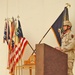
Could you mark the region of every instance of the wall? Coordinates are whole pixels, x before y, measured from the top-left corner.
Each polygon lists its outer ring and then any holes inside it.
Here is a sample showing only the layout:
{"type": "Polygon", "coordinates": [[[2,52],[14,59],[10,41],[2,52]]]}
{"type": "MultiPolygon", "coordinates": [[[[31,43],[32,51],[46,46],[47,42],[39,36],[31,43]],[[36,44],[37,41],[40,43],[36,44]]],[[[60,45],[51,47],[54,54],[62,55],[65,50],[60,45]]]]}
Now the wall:
{"type": "MultiPolygon", "coordinates": [[[[21,23],[24,36],[26,37],[33,48],[34,50],[35,48],[35,44],[38,44],[39,42],[42,38],[46,32],[55,21],[60,14],[63,10],[65,6],[66,3],[68,3],[72,6],[69,9],[70,20],[72,23],[73,27],[72,29],[75,34],[75,29],[74,31],[75,25],[74,26],[75,22],[75,8],[74,10],[75,4],[74,5],[75,1],[75,0],[0,0],[0,75],[9,75],[7,68],[7,63],[8,53],[8,49],[6,43],[4,45],[3,41],[3,37],[4,27],[5,18],[8,18],[6,17],[11,18],[12,16],[16,18],[17,18],[18,14],[20,17],[20,19],[21,23]]],[[[52,30],[50,30],[48,34],[46,36],[41,43],[45,43],[51,46],[56,47],[58,46],[57,42],[54,35],[53,34],[52,30]]],[[[32,52],[31,48],[28,46],[27,45],[24,55],[23,60],[27,60],[31,54],[32,52]]],[[[29,75],[28,69],[27,71],[26,69],[25,74],[29,75]]],[[[34,74],[32,75],[36,74],[35,73],[33,70],[34,74]]]]}

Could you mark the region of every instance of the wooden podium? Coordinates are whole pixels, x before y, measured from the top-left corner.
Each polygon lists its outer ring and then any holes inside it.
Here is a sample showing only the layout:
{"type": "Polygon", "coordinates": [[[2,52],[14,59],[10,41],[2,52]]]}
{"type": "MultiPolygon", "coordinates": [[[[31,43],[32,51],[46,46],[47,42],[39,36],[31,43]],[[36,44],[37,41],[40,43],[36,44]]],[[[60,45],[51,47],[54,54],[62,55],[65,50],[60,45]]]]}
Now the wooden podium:
{"type": "Polygon", "coordinates": [[[36,47],[36,60],[35,71],[35,75],[69,75],[67,74],[68,70],[67,72],[68,68],[67,62],[68,58],[67,54],[63,53],[64,52],[59,51],[56,49],[52,47],[45,44],[37,44],[36,47]]]}

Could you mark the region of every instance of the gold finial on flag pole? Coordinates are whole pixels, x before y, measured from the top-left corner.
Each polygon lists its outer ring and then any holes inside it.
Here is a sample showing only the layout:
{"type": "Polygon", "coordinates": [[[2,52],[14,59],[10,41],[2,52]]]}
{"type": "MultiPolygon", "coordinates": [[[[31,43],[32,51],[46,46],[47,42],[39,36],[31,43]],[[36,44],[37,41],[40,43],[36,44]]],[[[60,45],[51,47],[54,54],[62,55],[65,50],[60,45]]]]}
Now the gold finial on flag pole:
{"type": "Polygon", "coordinates": [[[70,7],[72,6],[68,3],[66,3],[66,7],[70,7]]]}

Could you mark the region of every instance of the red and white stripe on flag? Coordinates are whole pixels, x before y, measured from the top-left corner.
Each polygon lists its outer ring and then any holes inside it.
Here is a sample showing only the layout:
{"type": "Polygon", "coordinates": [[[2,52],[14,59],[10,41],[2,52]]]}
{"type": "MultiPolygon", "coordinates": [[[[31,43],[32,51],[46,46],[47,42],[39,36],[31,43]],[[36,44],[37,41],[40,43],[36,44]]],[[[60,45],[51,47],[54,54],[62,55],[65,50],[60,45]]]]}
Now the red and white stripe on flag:
{"type": "Polygon", "coordinates": [[[10,56],[10,62],[9,60],[10,66],[10,73],[13,73],[15,68],[15,65],[18,63],[22,56],[24,52],[24,50],[28,42],[26,38],[22,37],[24,38],[21,38],[20,42],[14,49],[11,53],[10,56]]]}

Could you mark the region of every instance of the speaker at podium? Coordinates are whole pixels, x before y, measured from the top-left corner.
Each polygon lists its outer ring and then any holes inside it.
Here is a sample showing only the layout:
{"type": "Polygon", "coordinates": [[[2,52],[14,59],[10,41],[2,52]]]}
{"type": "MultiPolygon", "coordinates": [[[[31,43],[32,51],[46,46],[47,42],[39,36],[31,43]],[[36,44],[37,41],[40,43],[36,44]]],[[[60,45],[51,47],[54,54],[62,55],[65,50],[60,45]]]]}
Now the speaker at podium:
{"type": "Polygon", "coordinates": [[[68,75],[68,63],[67,65],[68,58],[67,54],[64,53],[48,45],[43,43],[44,44],[36,44],[36,60],[35,71],[35,75],[68,75]]]}

